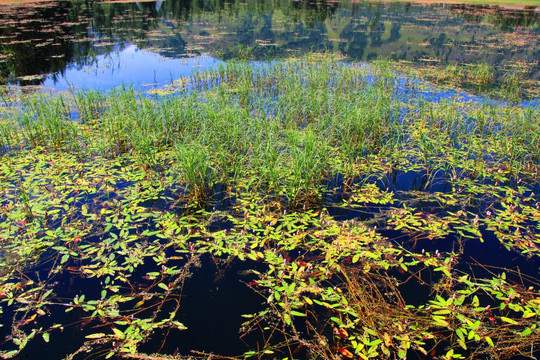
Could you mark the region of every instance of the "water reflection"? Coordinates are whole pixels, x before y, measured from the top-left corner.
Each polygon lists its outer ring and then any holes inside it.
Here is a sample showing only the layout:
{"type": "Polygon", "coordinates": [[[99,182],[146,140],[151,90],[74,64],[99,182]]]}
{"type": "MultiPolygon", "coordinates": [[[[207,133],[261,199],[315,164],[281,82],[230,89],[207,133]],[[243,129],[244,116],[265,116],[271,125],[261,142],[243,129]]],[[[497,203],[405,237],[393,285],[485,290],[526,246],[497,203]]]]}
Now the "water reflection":
{"type": "MultiPolygon", "coordinates": [[[[103,88],[124,82],[154,82],[153,76],[184,74],[183,67],[191,62],[181,62],[177,72],[171,60],[204,55],[223,60],[238,58],[264,60],[293,56],[310,51],[333,51],[344,55],[352,60],[367,61],[377,58],[397,59],[418,63],[486,63],[501,69],[525,63],[528,79],[540,79],[540,43],[540,15],[533,10],[518,10],[487,6],[443,5],[418,5],[401,2],[396,3],[301,1],[284,0],[235,2],[189,0],[173,0],[152,2],[112,3],[80,1],[42,3],[30,6],[22,5],[0,6],[0,76],[3,83],[36,84],[62,89],[71,84],[92,88],[103,88]]],[[[209,57],[203,57],[197,64],[207,64],[209,57]]]]}
{"type": "Polygon", "coordinates": [[[206,55],[194,57],[177,59],[173,58],[165,58],[152,52],[140,49],[133,44],[121,50],[102,55],[96,56],[91,65],[82,67],[68,66],[61,77],[49,76],[43,82],[43,86],[61,91],[71,89],[77,90],[84,89],[92,89],[105,90],[120,86],[134,84],[139,90],[148,90],[171,84],[177,79],[187,77],[193,72],[214,65],[220,61],[206,55]]]}

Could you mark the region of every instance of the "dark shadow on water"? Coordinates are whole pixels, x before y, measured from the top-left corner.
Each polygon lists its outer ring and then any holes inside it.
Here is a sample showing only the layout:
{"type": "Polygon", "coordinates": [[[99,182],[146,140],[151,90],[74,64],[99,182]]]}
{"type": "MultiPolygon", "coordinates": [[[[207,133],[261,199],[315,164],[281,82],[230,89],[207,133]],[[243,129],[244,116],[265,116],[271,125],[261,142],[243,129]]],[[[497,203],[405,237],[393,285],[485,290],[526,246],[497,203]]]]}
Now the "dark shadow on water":
{"type": "MultiPolygon", "coordinates": [[[[186,282],[183,288],[180,311],[175,318],[186,326],[188,330],[178,331],[165,341],[161,353],[170,354],[177,352],[186,355],[192,350],[230,356],[240,355],[254,347],[257,343],[262,346],[262,340],[257,333],[249,334],[243,341],[239,339],[239,332],[242,323],[247,320],[241,315],[254,313],[263,309],[264,298],[249,288],[246,284],[254,280],[253,276],[242,274],[246,270],[260,267],[257,263],[235,261],[228,263],[217,260],[209,256],[202,256],[201,265],[186,282]]],[[[156,334],[149,342],[141,347],[141,351],[149,353],[157,351],[162,343],[163,337],[156,334]]]]}

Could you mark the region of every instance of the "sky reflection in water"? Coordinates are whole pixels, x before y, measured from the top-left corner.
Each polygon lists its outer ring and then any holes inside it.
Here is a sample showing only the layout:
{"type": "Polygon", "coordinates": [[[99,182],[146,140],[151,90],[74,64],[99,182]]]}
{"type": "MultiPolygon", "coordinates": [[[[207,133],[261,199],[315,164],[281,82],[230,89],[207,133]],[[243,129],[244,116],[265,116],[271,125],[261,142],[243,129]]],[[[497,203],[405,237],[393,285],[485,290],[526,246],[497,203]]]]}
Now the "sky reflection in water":
{"type": "Polygon", "coordinates": [[[123,49],[109,54],[96,56],[94,63],[80,67],[73,65],[68,67],[62,75],[51,75],[45,79],[42,86],[59,91],[91,89],[103,91],[122,85],[132,85],[138,90],[147,90],[169,84],[174,80],[184,77],[189,77],[192,73],[206,69],[222,62],[208,55],[178,59],[166,58],[162,56],[139,48],[135,45],[129,45],[123,49]]]}

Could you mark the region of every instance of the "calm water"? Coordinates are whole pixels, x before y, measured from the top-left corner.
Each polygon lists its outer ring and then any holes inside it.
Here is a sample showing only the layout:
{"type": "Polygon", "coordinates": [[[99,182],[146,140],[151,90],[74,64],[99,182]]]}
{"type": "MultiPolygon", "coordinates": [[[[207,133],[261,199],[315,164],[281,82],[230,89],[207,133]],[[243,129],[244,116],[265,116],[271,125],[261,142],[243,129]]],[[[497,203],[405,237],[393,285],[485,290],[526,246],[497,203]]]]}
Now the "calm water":
{"type": "MultiPolygon", "coordinates": [[[[263,61],[296,56],[315,51],[330,51],[344,56],[350,61],[367,61],[379,58],[402,60],[421,65],[463,63],[487,63],[502,71],[517,66],[525,67],[529,79],[540,80],[540,13],[534,9],[522,10],[456,5],[415,5],[402,2],[384,4],[364,2],[247,1],[243,2],[166,0],[162,2],[105,3],[75,1],[38,3],[32,6],[22,5],[0,6],[0,84],[37,85],[57,90],[80,88],[106,90],[122,84],[130,84],[143,89],[162,86],[197,71],[234,58],[263,61]]],[[[253,264],[232,264],[224,276],[210,259],[203,259],[204,270],[197,271],[186,284],[180,317],[189,330],[171,335],[168,341],[162,344],[165,334],[157,333],[141,350],[150,353],[160,350],[167,354],[188,353],[193,349],[229,355],[241,354],[263,340],[256,337],[239,339],[237,335],[242,321],[241,314],[257,312],[266,300],[242,284],[251,280],[241,272],[253,264]]],[[[61,358],[81,345],[85,336],[98,330],[79,324],[81,314],[65,313],[63,308],[50,314],[58,323],[77,324],[54,339],[54,343],[32,342],[17,359],[61,358]]],[[[530,274],[538,274],[538,260],[526,260],[502,248],[493,235],[485,234],[486,244],[468,242],[464,252],[465,259],[474,258],[487,265],[498,266],[502,263],[530,274]]],[[[94,280],[67,273],[58,280],[58,287],[69,299],[82,292],[98,299],[92,290],[101,288],[94,280]]],[[[395,186],[396,192],[416,189],[420,178],[415,174],[403,173],[383,184],[383,188],[395,186]]],[[[420,248],[453,251],[454,239],[443,239],[448,241],[414,243],[420,248]]],[[[460,97],[455,91],[442,92],[428,89],[421,94],[427,101],[435,101],[440,97],[460,97]]],[[[408,301],[420,304],[429,298],[423,288],[408,288],[408,301]]],[[[12,310],[5,309],[3,315],[4,327],[0,328],[0,337],[6,337],[12,310]]],[[[344,211],[333,214],[338,219],[361,218],[365,213],[344,211]]],[[[418,93],[399,93],[404,97],[419,97],[418,93]]],[[[382,234],[391,238],[400,235],[389,231],[382,234]]],[[[480,99],[473,97],[462,97],[462,101],[480,99]]]]}
{"type": "Polygon", "coordinates": [[[71,88],[107,89],[130,82],[138,87],[160,86],[220,61],[236,58],[255,60],[268,60],[294,56],[313,51],[330,51],[341,54],[353,61],[367,61],[379,58],[404,60],[418,64],[487,63],[499,70],[520,66],[526,69],[528,79],[540,79],[540,12],[536,9],[519,10],[494,7],[455,5],[418,5],[406,3],[334,2],[317,1],[313,2],[282,0],[237,2],[173,0],[152,2],[113,3],[72,1],[47,2],[31,5],[0,5],[0,82],[5,84],[40,85],[59,90],[71,88]]]}

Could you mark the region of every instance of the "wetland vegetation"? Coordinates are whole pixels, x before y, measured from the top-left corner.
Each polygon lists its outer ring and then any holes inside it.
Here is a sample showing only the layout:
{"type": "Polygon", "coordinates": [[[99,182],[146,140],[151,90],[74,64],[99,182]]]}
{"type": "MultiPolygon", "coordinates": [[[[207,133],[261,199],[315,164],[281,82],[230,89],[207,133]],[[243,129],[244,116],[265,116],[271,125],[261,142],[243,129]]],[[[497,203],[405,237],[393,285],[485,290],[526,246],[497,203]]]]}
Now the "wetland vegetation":
{"type": "Polygon", "coordinates": [[[540,335],[537,325],[540,308],[538,288],[539,206],[537,178],[540,154],[539,109],[455,98],[428,101],[431,87],[413,77],[395,75],[384,61],[366,65],[348,65],[326,56],[261,65],[231,63],[198,74],[158,94],[146,96],[126,87],[105,95],[90,91],[65,96],[41,96],[6,100],[2,128],[2,295],[6,357],[39,351],[44,343],[55,343],[72,358],[102,357],[147,358],[141,352],[155,353],[153,359],[174,358],[175,351],[197,350],[192,356],[207,356],[205,345],[198,349],[174,340],[179,332],[190,332],[190,321],[207,321],[204,306],[188,317],[181,307],[190,299],[191,275],[217,268],[214,292],[226,272],[236,268],[235,279],[258,295],[241,319],[233,319],[242,338],[252,339],[243,351],[221,355],[242,357],[391,358],[509,358],[535,356],[540,335]]]}
{"type": "MultiPolygon", "coordinates": [[[[46,3],[32,8],[39,13],[54,10],[52,32],[80,27],[51,48],[48,43],[25,55],[48,58],[31,71],[16,67],[32,40],[20,42],[21,32],[3,36],[16,42],[5,43],[0,113],[0,275],[0,357],[18,359],[291,359],[536,359],[540,354],[540,185],[540,111],[537,93],[538,20],[536,14],[483,7],[484,13],[462,5],[434,6],[452,27],[465,20],[464,32],[449,41],[448,28],[415,53],[422,31],[437,22],[410,4],[276,2],[233,4],[170,1],[161,3],[46,3]],[[178,58],[190,67],[189,73],[145,86],[141,81],[101,90],[71,88],[65,92],[30,92],[17,85],[49,83],[41,76],[52,71],[59,82],[74,68],[100,76],[99,62],[134,45],[140,50],[178,58]],[[397,16],[381,10],[394,7],[410,25],[396,25],[397,16]],[[194,68],[204,57],[225,60],[194,68]],[[414,44],[408,49],[394,42],[398,37],[414,44]],[[294,28],[307,43],[286,35],[294,28]],[[378,47],[378,59],[374,60],[368,53],[378,47]],[[474,41],[456,40],[474,33],[474,41]],[[80,22],[65,23],[77,13],[80,22]]],[[[1,14],[15,20],[22,5],[1,14]]]]}

